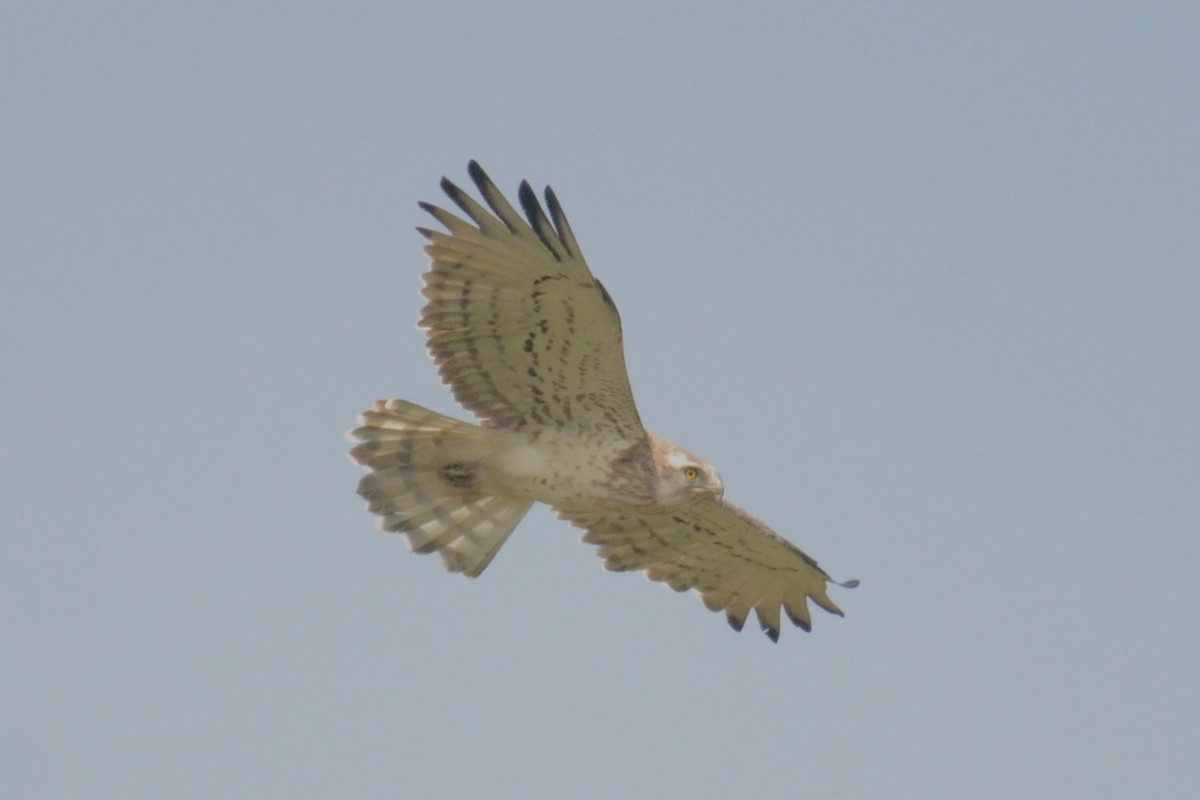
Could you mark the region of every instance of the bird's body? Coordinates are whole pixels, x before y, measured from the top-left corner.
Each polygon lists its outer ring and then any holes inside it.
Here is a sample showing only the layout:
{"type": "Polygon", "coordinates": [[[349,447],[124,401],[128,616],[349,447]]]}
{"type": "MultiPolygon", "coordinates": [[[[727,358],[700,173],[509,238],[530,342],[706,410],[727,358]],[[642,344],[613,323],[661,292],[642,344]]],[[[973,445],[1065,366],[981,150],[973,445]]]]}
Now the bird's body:
{"type": "Polygon", "coordinates": [[[358,487],[385,530],[403,533],[416,552],[439,552],[450,571],[479,575],[532,504],[541,501],[586,531],[584,540],[598,545],[607,568],[618,570],[641,569],[678,590],[695,588],[710,608],[723,611],[738,630],[752,607],[770,638],[778,638],[781,607],[798,626],[810,628],[806,598],[840,615],[824,589],[829,577],[808,557],[757,520],[723,500],[724,485],[712,465],[642,427],[625,371],[619,317],[610,295],[588,269],[555,195],[547,188],[548,218],[526,182],[519,195],[528,223],[503,197],[476,163],[469,171],[490,209],[483,207],[446,179],[441,186],[472,222],[428,204],[421,204],[449,233],[422,229],[433,265],[424,277],[426,302],[420,321],[439,372],[462,404],[481,418],[482,425],[464,423],[401,400],[380,401],[361,415],[351,456],[370,470],[358,487]]]}

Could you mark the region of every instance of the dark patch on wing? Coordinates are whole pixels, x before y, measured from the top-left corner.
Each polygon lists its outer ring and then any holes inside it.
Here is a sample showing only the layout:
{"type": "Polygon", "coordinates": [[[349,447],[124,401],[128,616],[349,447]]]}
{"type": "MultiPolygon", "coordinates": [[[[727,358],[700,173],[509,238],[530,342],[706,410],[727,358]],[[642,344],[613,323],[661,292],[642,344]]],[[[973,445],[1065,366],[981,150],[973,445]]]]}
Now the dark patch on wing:
{"type": "Polygon", "coordinates": [[[601,293],[603,300],[610,306],[615,309],[616,308],[615,303],[607,290],[602,283],[598,279],[594,279],[595,286],[598,288],[601,293]]]}

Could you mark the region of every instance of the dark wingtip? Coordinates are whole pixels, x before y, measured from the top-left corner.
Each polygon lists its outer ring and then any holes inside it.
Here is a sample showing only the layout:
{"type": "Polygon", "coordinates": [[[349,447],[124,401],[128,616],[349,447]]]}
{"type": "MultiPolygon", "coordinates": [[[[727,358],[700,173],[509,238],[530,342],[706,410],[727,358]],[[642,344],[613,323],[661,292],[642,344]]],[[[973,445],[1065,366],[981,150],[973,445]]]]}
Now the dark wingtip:
{"type": "Polygon", "coordinates": [[[776,628],[763,625],[763,631],[771,641],[777,643],[780,636],[780,631],[776,628]]]}
{"type": "Polygon", "coordinates": [[[527,180],[523,180],[519,186],[518,197],[529,223],[544,245],[557,261],[562,261],[565,253],[569,254],[569,249],[561,240],[551,221],[547,217],[540,205],[536,194],[527,180]]]}
{"type": "Polygon", "coordinates": [[[468,163],[467,170],[469,175],[476,184],[485,183],[489,183],[490,179],[485,171],[475,159],[471,159],[468,163]]]}
{"type": "Polygon", "coordinates": [[[463,194],[462,190],[452,181],[447,177],[443,177],[439,184],[444,193],[451,197],[453,199],[463,194]]]}
{"type": "Polygon", "coordinates": [[[581,258],[578,244],[555,193],[550,186],[546,186],[544,193],[547,208],[559,239],[570,255],[576,258],[581,258]]]}
{"type": "Polygon", "coordinates": [[[727,612],[726,617],[728,623],[735,631],[742,632],[745,620],[744,619],[738,619],[727,612]]]}
{"type": "Polygon", "coordinates": [[[528,218],[533,219],[541,209],[536,194],[527,180],[522,180],[518,190],[518,198],[528,218]]]}
{"type": "Polygon", "coordinates": [[[793,624],[806,632],[811,632],[811,622],[796,614],[788,607],[785,604],[784,611],[793,624]]]}

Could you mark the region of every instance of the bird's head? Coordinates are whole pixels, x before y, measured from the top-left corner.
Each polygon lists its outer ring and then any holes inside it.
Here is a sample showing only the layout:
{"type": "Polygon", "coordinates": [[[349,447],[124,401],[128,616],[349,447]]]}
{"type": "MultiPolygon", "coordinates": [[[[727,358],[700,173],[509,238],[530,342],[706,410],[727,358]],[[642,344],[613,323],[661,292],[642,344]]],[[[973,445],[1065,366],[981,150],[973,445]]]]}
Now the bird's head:
{"type": "Polygon", "coordinates": [[[651,443],[658,480],[656,490],[657,500],[665,506],[691,502],[705,493],[721,497],[724,490],[722,480],[714,467],[705,460],[656,435],[651,443]]]}

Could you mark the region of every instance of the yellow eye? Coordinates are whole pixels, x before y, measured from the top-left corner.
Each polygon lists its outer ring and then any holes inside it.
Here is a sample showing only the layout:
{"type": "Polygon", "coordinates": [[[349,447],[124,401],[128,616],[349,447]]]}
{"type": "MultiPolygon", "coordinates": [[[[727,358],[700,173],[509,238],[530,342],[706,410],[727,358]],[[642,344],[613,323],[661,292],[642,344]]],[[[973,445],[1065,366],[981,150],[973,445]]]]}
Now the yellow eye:
{"type": "Polygon", "coordinates": [[[692,481],[696,480],[700,474],[699,470],[694,467],[687,467],[684,471],[684,475],[687,480],[692,481]]]}

